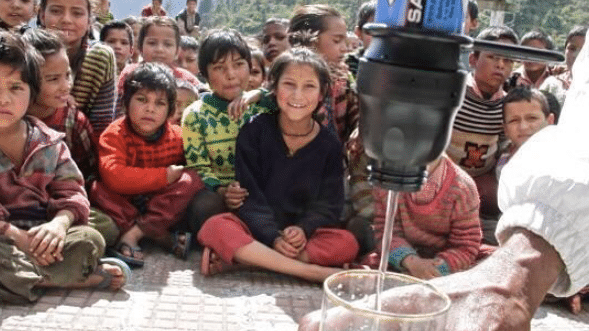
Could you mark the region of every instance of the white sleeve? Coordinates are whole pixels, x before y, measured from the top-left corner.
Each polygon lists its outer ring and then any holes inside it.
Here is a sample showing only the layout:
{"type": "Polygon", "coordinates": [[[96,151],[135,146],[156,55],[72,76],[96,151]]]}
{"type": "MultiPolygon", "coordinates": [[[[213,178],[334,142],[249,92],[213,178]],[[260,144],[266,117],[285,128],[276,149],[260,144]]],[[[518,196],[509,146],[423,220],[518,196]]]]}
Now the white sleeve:
{"type": "Polygon", "coordinates": [[[515,228],[524,228],[542,237],[555,247],[563,261],[566,268],[550,291],[558,296],[570,296],[589,283],[589,214],[589,42],[586,42],[573,67],[573,83],[568,93],[558,125],[548,127],[536,134],[525,143],[504,168],[500,177],[498,194],[499,204],[503,214],[497,226],[496,235],[501,244],[505,243],[515,228]]]}

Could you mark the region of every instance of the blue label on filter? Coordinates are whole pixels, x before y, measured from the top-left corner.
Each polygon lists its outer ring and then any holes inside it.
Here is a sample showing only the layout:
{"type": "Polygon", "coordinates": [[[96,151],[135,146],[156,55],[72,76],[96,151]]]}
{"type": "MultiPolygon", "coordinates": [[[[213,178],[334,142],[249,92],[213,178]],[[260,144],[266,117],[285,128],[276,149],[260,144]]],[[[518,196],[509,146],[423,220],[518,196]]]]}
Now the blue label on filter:
{"type": "Polygon", "coordinates": [[[461,33],[463,22],[463,0],[378,0],[375,21],[379,23],[383,23],[389,26],[410,27],[422,29],[433,30],[450,33],[461,33]]]}

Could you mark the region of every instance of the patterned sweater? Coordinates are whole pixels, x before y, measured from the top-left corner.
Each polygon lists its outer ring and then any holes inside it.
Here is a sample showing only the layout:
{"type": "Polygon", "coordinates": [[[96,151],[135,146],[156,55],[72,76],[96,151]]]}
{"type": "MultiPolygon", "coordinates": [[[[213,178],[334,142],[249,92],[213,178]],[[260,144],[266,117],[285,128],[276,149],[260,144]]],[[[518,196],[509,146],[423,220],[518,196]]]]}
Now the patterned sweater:
{"type": "Polygon", "coordinates": [[[114,115],[116,95],[115,88],[116,62],[114,54],[111,48],[101,43],[96,43],[88,48],[80,68],[77,72],[72,89],[71,93],[74,97],[78,107],[88,118],[94,130],[95,140],[114,119],[114,115]]]}
{"type": "Polygon", "coordinates": [[[126,116],[114,121],[101,135],[99,143],[99,169],[102,181],[109,189],[120,194],[131,195],[150,193],[166,187],[168,184],[166,168],[171,165],[181,165],[185,163],[182,145],[182,135],[180,127],[166,122],[158,136],[153,140],[148,140],[134,132],[126,116]]]}
{"type": "MultiPolygon", "coordinates": [[[[479,207],[479,198],[474,180],[446,157],[442,157],[440,164],[429,177],[421,191],[414,193],[399,193],[398,208],[394,223],[393,236],[390,248],[389,262],[399,270],[403,270],[401,263],[406,256],[413,254],[426,258],[440,258],[444,260],[450,272],[455,272],[466,269],[472,265],[479,251],[482,234],[480,221],[478,213],[479,207]]],[[[375,207],[375,237],[379,245],[377,252],[380,252],[386,212],[387,191],[376,187],[374,191],[375,207]]]]}
{"type": "Polygon", "coordinates": [[[41,121],[28,115],[25,119],[28,129],[27,142],[25,148],[24,161],[20,169],[16,169],[13,162],[0,150],[0,216],[0,220],[7,220],[19,228],[28,229],[51,220],[61,210],[70,210],[74,215],[74,225],[87,224],[90,204],[87,198],[82,175],[74,162],[66,145],[62,140],[64,135],[49,128],[41,121]]]}
{"type": "Polygon", "coordinates": [[[204,94],[199,101],[192,104],[184,111],[182,123],[182,132],[187,166],[197,170],[207,188],[214,191],[220,186],[226,186],[235,180],[235,145],[237,136],[243,124],[248,122],[252,115],[260,113],[269,113],[276,108],[275,101],[265,95],[257,104],[251,105],[242,118],[236,121],[230,119],[227,112],[228,101],[220,98],[213,94],[204,94]]]}
{"type": "Polygon", "coordinates": [[[350,135],[358,125],[359,121],[359,102],[354,79],[346,67],[342,68],[332,68],[332,86],[324,103],[318,112],[317,117],[320,123],[337,136],[341,143],[345,143],[348,139],[350,135]]]}
{"type": "Polygon", "coordinates": [[[467,87],[463,103],[456,116],[453,128],[450,144],[446,151],[451,160],[457,164],[471,176],[478,176],[487,173],[492,170],[496,163],[499,146],[499,138],[503,133],[503,120],[502,109],[505,92],[500,89],[488,100],[484,100],[471,74],[467,80],[467,87]]]}
{"type": "Polygon", "coordinates": [[[55,130],[66,134],[64,140],[70,151],[73,159],[77,164],[85,179],[87,180],[97,174],[97,142],[94,138],[94,134],[93,129],[89,121],[85,115],[72,106],[67,106],[54,112],[51,116],[41,119],[46,125],[55,130]]]}

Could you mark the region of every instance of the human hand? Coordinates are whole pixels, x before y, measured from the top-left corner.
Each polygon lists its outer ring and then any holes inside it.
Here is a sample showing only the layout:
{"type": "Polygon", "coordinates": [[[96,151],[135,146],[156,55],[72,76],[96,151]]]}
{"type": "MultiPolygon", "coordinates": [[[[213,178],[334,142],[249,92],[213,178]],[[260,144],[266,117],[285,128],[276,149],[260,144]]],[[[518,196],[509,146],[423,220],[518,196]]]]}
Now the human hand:
{"type": "Polygon", "coordinates": [[[254,90],[245,92],[240,96],[233,100],[228,106],[227,110],[229,116],[231,120],[237,120],[241,118],[249,106],[257,102],[261,99],[261,92],[258,90],[254,90]]]}
{"type": "Polygon", "coordinates": [[[306,236],[302,228],[298,226],[289,226],[282,231],[282,238],[288,243],[297,249],[299,252],[303,250],[307,242],[306,236]]]}
{"type": "Polygon", "coordinates": [[[73,214],[69,211],[66,213],[58,213],[51,221],[32,228],[26,232],[30,240],[28,246],[28,252],[36,262],[38,264],[42,266],[47,266],[59,261],[63,261],[63,249],[65,241],[65,235],[73,220],[73,214]]]}
{"type": "Polygon", "coordinates": [[[230,209],[237,209],[242,206],[246,198],[249,194],[246,188],[241,188],[239,182],[235,181],[228,185],[222,193],[224,197],[226,206],[230,209]]]}
{"type": "Polygon", "coordinates": [[[277,237],[274,242],[273,248],[281,254],[294,259],[299,255],[299,250],[287,242],[285,241],[283,237],[277,237]]]}
{"type": "Polygon", "coordinates": [[[184,170],[184,166],[176,165],[170,165],[166,170],[167,179],[169,184],[171,184],[177,181],[182,175],[184,170]]]}
{"type": "Polygon", "coordinates": [[[423,259],[416,255],[410,255],[403,259],[401,264],[407,269],[410,275],[418,278],[427,280],[438,277],[442,276],[437,267],[439,265],[439,261],[432,259],[423,259]]]}
{"type": "MultiPolygon", "coordinates": [[[[447,314],[444,331],[472,330],[505,331],[529,331],[531,327],[530,322],[536,310],[541,303],[548,289],[552,287],[558,276],[564,269],[564,265],[557,251],[548,242],[526,230],[517,230],[501,248],[481,263],[465,271],[433,279],[428,282],[450,297],[452,303],[447,314]]],[[[321,319],[321,310],[304,316],[299,322],[299,331],[317,330],[321,319]]],[[[397,288],[383,292],[383,305],[392,306],[401,301],[400,297],[411,295],[411,290],[404,293],[397,288]]],[[[341,313],[344,319],[346,313],[341,313]]]]}

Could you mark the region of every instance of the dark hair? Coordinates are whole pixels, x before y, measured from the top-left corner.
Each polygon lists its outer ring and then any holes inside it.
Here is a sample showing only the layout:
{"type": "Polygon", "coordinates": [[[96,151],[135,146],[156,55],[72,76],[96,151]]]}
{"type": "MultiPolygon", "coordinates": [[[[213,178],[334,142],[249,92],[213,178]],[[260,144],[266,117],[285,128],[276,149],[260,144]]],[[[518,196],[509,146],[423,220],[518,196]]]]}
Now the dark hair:
{"type": "Polygon", "coordinates": [[[288,19],[284,18],[280,18],[272,17],[268,19],[267,19],[264,24],[264,27],[268,25],[281,25],[288,29],[290,23],[288,19]]]}
{"type": "Polygon", "coordinates": [[[217,29],[215,30],[211,30],[202,42],[199,50],[198,63],[199,70],[203,77],[208,80],[208,74],[207,69],[208,65],[217,62],[229,54],[233,52],[237,53],[246,60],[251,69],[251,52],[249,47],[238,31],[233,29],[217,29]]]}
{"type": "Polygon", "coordinates": [[[469,0],[467,5],[467,9],[470,17],[472,20],[477,19],[478,19],[479,10],[477,2],[474,0],[469,0]]]}
{"type": "Polygon", "coordinates": [[[15,71],[20,71],[21,74],[20,79],[29,86],[30,92],[30,101],[34,100],[38,94],[40,89],[40,67],[43,62],[42,56],[29,44],[19,35],[4,31],[0,31],[0,64],[6,65],[10,67],[15,71]]]}
{"type": "Polygon", "coordinates": [[[190,36],[181,36],[179,46],[181,49],[185,49],[192,50],[195,52],[198,52],[199,46],[198,42],[197,41],[194,37],[190,36]]]}
{"type": "Polygon", "coordinates": [[[170,17],[166,16],[151,16],[146,18],[141,27],[138,38],[138,47],[141,52],[142,50],[144,41],[150,28],[153,26],[165,27],[169,27],[173,29],[175,36],[176,46],[180,45],[180,33],[179,28],[175,20],[170,17]]]}
{"type": "MultiPolygon", "coordinates": [[[[485,29],[480,32],[476,38],[480,40],[497,41],[502,39],[506,39],[512,41],[515,45],[519,44],[519,38],[514,30],[506,26],[493,26],[485,29]]],[[[480,55],[480,51],[475,51],[472,53],[476,56],[480,55]]]]}
{"type": "Polygon", "coordinates": [[[60,37],[55,32],[47,30],[41,29],[28,29],[23,36],[24,41],[25,41],[31,45],[45,58],[48,56],[55,54],[66,48],[60,37]]]}
{"type": "Polygon", "coordinates": [[[189,82],[183,79],[176,79],[176,89],[185,89],[190,91],[194,93],[197,98],[199,97],[199,94],[195,86],[189,82]]]}
{"type": "Polygon", "coordinates": [[[572,28],[567,35],[565,43],[565,48],[573,37],[582,36],[580,37],[585,37],[587,33],[588,27],[586,26],[577,25],[572,28]]]}
{"type": "Polygon", "coordinates": [[[319,103],[314,111],[314,116],[323,104],[327,97],[331,86],[331,79],[329,67],[322,57],[308,48],[304,47],[295,47],[284,52],[274,60],[268,74],[269,89],[274,93],[278,85],[279,80],[286,69],[289,65],[307,65],[313,68],[319,78],[320,88],[322,99],[319,103]]]}
{"type": "Polygon", "coordinates": [[[126,23],[123,21],[110,21],[103,26],[100,32],[99,41],[104,42],[108,37],[110,30],[116,29],[120,30],[124,30],[128,33],[129,41],[130,45],[133,45],[134,39],[133,30],[130,25],[126,23]]]}
{"type": "Polygon", "coordinates": [[[177,94],[176,87],[176,81],[171,70],[165,65],[157,63],[142,63],[131,72],[127,77],[124,83],[123,91],[123,103],[126,109],[128,110],[132,96],[141,89],[146,89],[152,91],[163,91],[167,94],[168,108],[168,116],[170,116],[174,113],[177,94]]]}
{"type": "Polygon", "coordinates": [[[541,106],[541,110],[546,118],[550,113],[550,111],[547,99],[543,93],[539,90],[535,88],[531,88],[527,86],[517,86],[509,91],[504,99],[503,104],[503,120],[505,123],[505,112],[506,106],[510,103],[525,101],[531,102],[533,100],[538,101],[541,106]]]}
{"type": "Polygon", "coordinates": [[[364,26],[369,20],[369,19],[375,17],[376,7],[377,6],[376,1],[372,0],[373,1],[366,2],[361,5],[358,11],[357,16],[357,24],[356,24],[360,30],[362,30],[364,26]]]}
{"type": "Polygon", "coordinates": [[[190,2],[198,2],[198,0],[187,0],[186,3],[188,4],[190,2]]]}
{"type": "Polygon", "coordinates": [[[524,46],[529,42],[533,40],[538,40],[544,43],[545,46],[547,50],[554,50],[555,47],[554,42],[551,37],[541,30],[539,29],[535,29],[531,31],[530,31],[523,35],[521,39],[520,44],[524,46]]]}
{"type": "MultiPolygon", "coordinates": [[[[251,56],[252,60],[257,62],[261,68],[263,80],[264,79],[266,78],[266,71],[264,63],[265,59],[264,55],[262,51],[258,49],[255,49],[251,51],[251,56]]],[[[253,64],[250,68],[250,72],[253,67],[253,64]]]]}
{"type": "Polygon", "coordinates": [[[136,24],[141,24],[142,22],[141,18],[134,16],[129,16],[121,20],[126,23],[130,26],[136,24]]]}
{"type": "MultiPolygon", "coordinates": [[[[327,30],[327,26],[325,20],[328,17],[334,17],[343,18],[340,12],[328,5],[322,4],[315,4],[311,5],[298,6],[295,10],[294,14],[290,21],[290,26],[288,32],[290,42],[292,39],[294,34],[298,32],[306,32],[317,35],[327,30]]],[[[292,41],[290,45],[295,45],[292,41]]]]}
{"type": "Polygon", "coordinates": [[[557,124],[560,116],[561,110],[561,105],[555,95],[550,92],[543,90],[540,91],[545,95],[548,104],[549,112],[553,114],[554,114],[554,124],[557,124]]]}

